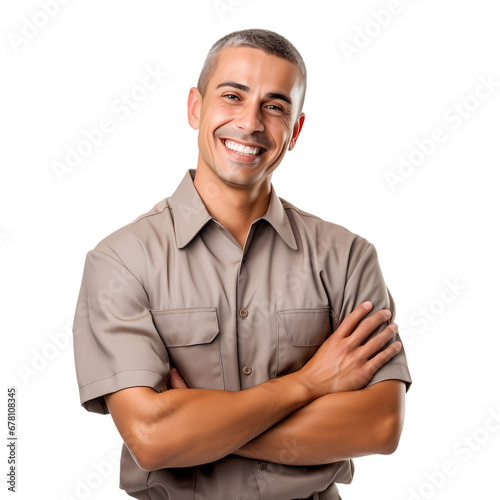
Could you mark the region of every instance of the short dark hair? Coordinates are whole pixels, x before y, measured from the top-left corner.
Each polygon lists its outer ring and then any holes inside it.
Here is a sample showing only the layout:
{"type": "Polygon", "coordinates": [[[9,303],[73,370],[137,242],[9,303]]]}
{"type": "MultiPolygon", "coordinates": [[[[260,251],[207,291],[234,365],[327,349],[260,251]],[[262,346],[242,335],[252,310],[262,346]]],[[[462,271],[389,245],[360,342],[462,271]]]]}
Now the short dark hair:
{"type": "Polygon", "coordinates": [[[243,46],[255,48],[263,50],[265,53],[283,58],[297,65],[301,72],[304,85],[304,89],[301,101],[298,108],[300,113],[304,104],[307,82],[307,72],[305,64],[302,57],[299,52],[291,42],[281,35],[270,30],[258,29],[247,29],[233,32],[219,39],[211,48],[206,58],[198,80],[197,87],[202,97],[204,97],[208,83],[216,66],[218,53],[223,49],[227,47],[234,47],[243,46]]]}

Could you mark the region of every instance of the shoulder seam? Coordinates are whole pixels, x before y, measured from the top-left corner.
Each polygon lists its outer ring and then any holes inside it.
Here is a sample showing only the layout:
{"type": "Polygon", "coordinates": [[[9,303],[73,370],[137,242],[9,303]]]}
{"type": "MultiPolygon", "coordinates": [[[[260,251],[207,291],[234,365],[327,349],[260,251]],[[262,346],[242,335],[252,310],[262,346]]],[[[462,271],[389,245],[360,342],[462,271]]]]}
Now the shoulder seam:
{"type": "Polygon", "coordinates": [[[157,212],[151,214],[147,213],[140,216],[130,223],[130,225],[136,224],[146,218],[162,214],[165,210],[166,209],[171,209],[171,208],[167,203],[166,205],[161,211],[157,212]]]}
{"type": "Polygon", "coordinates": [[[281,198],[279,198],[283,207],[285,211],[290,210],[294,210],[297,214],[309,217],[318,219],[319,220],[325,220],[320,217],[314,214],[305,211],[299,208],[287,201],[281,198]]]}
{"type": "Polygon", "coordinates": [[[296,208],[298,207],[286,207],[285,210],[293,210],[300,215],[308,217],[315,218],[321,220],[325,220],[320,217],[314,214],[302,211],[303,210],[296,208]]]}

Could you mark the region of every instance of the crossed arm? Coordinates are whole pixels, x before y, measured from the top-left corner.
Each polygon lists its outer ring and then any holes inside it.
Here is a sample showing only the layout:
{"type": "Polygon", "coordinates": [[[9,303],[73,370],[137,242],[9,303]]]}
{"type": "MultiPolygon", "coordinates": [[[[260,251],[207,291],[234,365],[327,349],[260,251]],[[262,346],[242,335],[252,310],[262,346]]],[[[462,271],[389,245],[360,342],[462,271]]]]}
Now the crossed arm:
{"type": "Polygon", "coordinates": [[[322,345],[308,363],[298,371],[245,390],[236,392],[187,388],[176,370],[170,371],[169,390],[159,393],[148,387],[132,387],[105,396],[109,410],[122,437],[140,467],[147,470],[171,467],[185,467],[211,462],[232,454],[290,465],[315,465],[376,453],[392,453],[398,445],[404,415],[404,383],[396,380],[383,381],[363,389],[376,371],[400,350],[401,344],[396,341],[380,352],[397,330],[393,323],[363,345],[369,335],[390,317],[387,311],[380,311],[361,321],[372,307],[365,304],[356,308],[322,345]]]}
{"type": "MultiPolygon", "coordinates": [[[[318,465],[377,453],[390,454],[396,450],[402,430],[404,418],[405,384],[399,380],[386,380],[361,390],[328,394],[312,401],[289,415],[232,453],[236,455],[288,465],[318,465]]],[[[178,371],[173,368],[169,381],[170,389],[183,389],[187,388],[178,371]]]]}

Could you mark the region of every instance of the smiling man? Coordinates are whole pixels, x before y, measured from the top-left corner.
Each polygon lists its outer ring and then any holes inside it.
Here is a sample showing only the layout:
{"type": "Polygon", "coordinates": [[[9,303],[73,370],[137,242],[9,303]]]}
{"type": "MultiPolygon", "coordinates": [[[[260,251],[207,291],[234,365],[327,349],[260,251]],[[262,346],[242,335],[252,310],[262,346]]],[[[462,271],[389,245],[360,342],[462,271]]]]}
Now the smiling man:
{"type": "Polygon", "coordinates": [[[89,412],[110,413],[123,439],[120,486],[137,499],[197,499],[243,500],[340,499],[337,483],[350,483],[354,473],[352,458],[372,454],[390,454],[397,448],[403,424],[405,393],[412,383],[394,317],[394,304],[384,282],[373,245],[344,228],[303,211],[277,196],[271,182],[272,173],[297,142],[305,119],[302,110],[306,88],[306,69],[298,50],[284,37],[266,30],[245,30],[227,35],[214,44],[207,57],[196,88],[188,92],[188,122],[198,133],[199,154],[196,169],[189,169],[174,193],[130,224],[105,237],[87,256],[74,322],[74,348],[81,403],[89,412]]]}

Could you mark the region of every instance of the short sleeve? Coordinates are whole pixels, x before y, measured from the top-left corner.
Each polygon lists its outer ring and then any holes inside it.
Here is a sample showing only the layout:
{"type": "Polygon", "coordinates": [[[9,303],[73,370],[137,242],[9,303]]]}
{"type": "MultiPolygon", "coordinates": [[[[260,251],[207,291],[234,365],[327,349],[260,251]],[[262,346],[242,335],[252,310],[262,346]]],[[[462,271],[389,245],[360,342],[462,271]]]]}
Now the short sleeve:
{"type": "Polygon", "coordinates": [[[154,325],[148,305],[148,295],[143,286],[136,277],[125,265],[116,254],[111,255],[95,249],[87,253],[73,325],[74,350],[75,364],[81,404],[88,411],[105,414],[109,413],[103,395],[126,388],[137,386],[148,386],[158,391],[169,372],[170,367],[167,351],[154,325]]]}
{"type": "MultiPolygon", "coordinates": [[[[338,324],[359,305],[366,301],[372,302],[373,308],[368,316],[381,309],[389,309],[392,314],[390,321],[394,323],[396,314],[394,301],[385,283],[379,263],[375,247],[361,238],[353,246],[350,259],[342,306],[340,311],[338,324]]],[[[400,352],[379,369],[369,382],[367,386],[386,380],[395,379],[405,382],[407,392],[412,383],[408,367],[404,346],[400,352]]],[[[382,331],[388,325],[387,321],[371,334],[367,341],[382,331]]],[[[401,340],[398,332],[386,345],[384,349],[394,342],[401,340]]]]}

